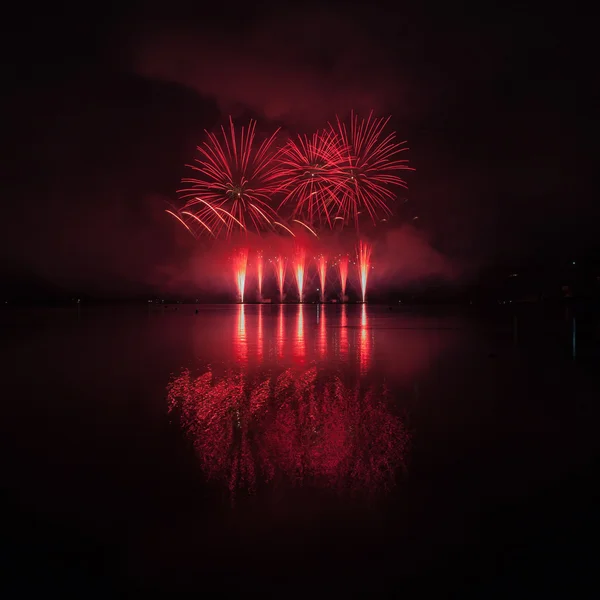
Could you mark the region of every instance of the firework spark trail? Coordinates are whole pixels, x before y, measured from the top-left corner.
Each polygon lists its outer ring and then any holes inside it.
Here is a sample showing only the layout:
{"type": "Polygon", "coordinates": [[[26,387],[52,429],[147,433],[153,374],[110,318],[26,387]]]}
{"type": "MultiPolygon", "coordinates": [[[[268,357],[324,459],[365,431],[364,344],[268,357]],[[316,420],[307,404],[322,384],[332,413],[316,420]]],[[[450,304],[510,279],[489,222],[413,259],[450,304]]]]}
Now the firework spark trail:
{"type": "Polygon", "coordinates": [[[262,294],[263,272],[263,257],[261,252],[258,252],[257,257],[257,268],[258,290],[258,296],[259,300],[262,300],[262,294]]]}
{"type": "Polygon", "coordinates": [[[338,266],[339,276],[341,287],[341,294],[342,300],[343,302],[346,294],[346,286],[348,274],[348,267],[349,259],[347,255],[344,255],[339,258],[338,262],[338,266]]]}
{"type": "Polygon", "coordinates": [[[246,274],[247,269],[248,249],[243,247],[236,252],[233,259],[234,265],[234,272],[238,295],[241,303],[244,303],[244,294],[246,274]]]}
{"type": "Polygon", "coordinates": [[[184,220],[175,213],[169,210],[165,210],[165,212],[171,215],[176,219],[195,237],[194,233],[191,229],[185,222],[184,220]]]}
{"type": "Polygon", "coordinates": [[[372,249],[371,245],[360,240],[357,250],[358,267],[362,296],[362,301],[365,302],[366,298],[367,284],[370,267],[370,260],[372,249]]]}
{"type": "Polygon", "coordinates": [[[182,213],[191,217],[201,225],[207,230],[208,230],[210,234],[214,237],[214,235],[212,231],[209,226],[205,223],[196,215],[195,214],[188,211],[182,211],[182,213]]]}
{"type": "Polygon", "coordinates": [[[284,193],[279,209],[286,205],[291,206],[292,216],[302,215],[311,223],[326,223],[331,226],[332,220],[339,203],[336,192],[346,179],[345,167],[347,155],[343,140],[331,127],[330,130],[317,132],[311,136],[299,135],[296,140],[289,140],[278,157],[281,168],[280,175],[283,182],[277,191],[284,193]]]}
{"type": "Polygon", "coordinates": [[[279,161],[275,160],[274,144],[279,130],[260,144],[255,143],[256,121],[252,121],[237,132],[230,116],[229,131],[221,127],[221,136],[206,131],[206,140],[197,148],[199,156],[193,165],[188,165],[197,175],[182,179],[184,186],[180,191],[181,197],[186,200],[185,209],[201,204],[195,215],[218,236],[223,231],[227,237],[235,231],[236,225],[245,230],[250,224],[258,231],[270,223],[274,210],[270,205],[271,197],[280,184],[282,167],[279,161]],[[220,211],[228,217],[224,220],[216,211],[220,211]]]}
{"type": "Polygon", "coordinates": [[[295,255],[294,262],[295,274],[299,298],[299,302],[303,302],[304,274],[305,276],[305,250],[302,248],[298,248],[295,255]]]}
{"type": "Polygon", "coordinates": [[[273,225],[276,225],[284,229],[288,232],[294,237],[296,237],[294,233],[287,227],[281,223],[279,222],[273,221],[273,225]]]}
{"type": "Polygon", "coordinates": [[[287,263],[286,259],[281,255],[275,258],[274,265],[275,271],[279,293],[280,298],[280,302],[283,302],[284,292],[284,286],[287,263]]]}
{"type": "Polygon", "coordinates": [[[320,297],[322,304],[325,300],[326,275],[327,269],[327,260],[324,255],[320,255],[318,262],[318,272],[320,284],[320,297]]]}
{"type": "Polygon", "coordinates": [[[408,150],[404,141],[396,142],[396,134],[393,132],[386,135],[384,131],[390,118],[374,118],[372,110],[367,119],[361,119],[352,111],[349,126],[337,117],[337,128],[330,124],[330,131],[338,135],[342,141],[345,154],[344,170],[346,179],[344,185],[337,188],[337,195],[339,202],[338,215],[358,223],[358,216],[363,208],[367,211],[374,223],[381,212],[385,216],[392,214],[389,204],[397,196],[388,188],[393,187],[407,188],[406,183],[397,173],[403,170],[412,170],[407,161],[399,158],[401,152],[408,150]]]}
{"type": "Polygon", "coordinates": [[[303,226],[317,238],[319,237],[315,230],[313,229],[303,222],[299,220],[295,219],[293,221],[303,226]]]}

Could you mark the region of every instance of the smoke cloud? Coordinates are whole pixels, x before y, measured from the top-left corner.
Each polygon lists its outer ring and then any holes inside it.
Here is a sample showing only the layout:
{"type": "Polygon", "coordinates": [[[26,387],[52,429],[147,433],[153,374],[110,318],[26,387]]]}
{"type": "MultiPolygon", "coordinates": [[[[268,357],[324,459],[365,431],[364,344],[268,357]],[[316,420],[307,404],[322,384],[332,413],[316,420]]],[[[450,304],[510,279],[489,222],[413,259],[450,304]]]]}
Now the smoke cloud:
{"type": "Polygon", "coordinates": [[[216,100],[224,114],[236,116],[242,111],[250,111],[258,116],[292,125],[314,127],[323,124],[337,113],[345,114],[352,108],[363,113],[372,109],[381,112],[389,108],[391,97],[396,105],[402,101],[403,92],[386,60],[385,50],[377,40],[367,36],[358,23],[345,17],[343,12],[333,14],[321,8],[263,18],[248,28],[232,31],[212,23],[203,28],[179,26],[162,27],[150,26],[140,33],[132,45],[131,66],[135,72],[145,77],[182,84],[216,100]]]}

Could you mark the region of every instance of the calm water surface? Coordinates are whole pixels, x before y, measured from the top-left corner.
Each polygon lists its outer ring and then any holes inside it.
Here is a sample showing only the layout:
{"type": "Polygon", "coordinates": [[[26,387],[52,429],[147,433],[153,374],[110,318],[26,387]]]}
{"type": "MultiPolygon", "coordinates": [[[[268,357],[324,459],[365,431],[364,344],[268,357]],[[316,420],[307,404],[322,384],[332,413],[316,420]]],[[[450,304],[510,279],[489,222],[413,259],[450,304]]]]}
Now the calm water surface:
{"type": "Polygon", "coordinates": [[[597,462],[598,383],[595,371],[596,347],[588,334],[574,353],[570,316],[549,333],[526,318],[501,317],[492,320],[442,311],[419,312],[371,306],[227,306],[197,307],[179,305],[176,309],[117,308],[15,312],[3,314],[3,486],[6,491],[7,538],[3,548],[5,565],[28,566],[38,585],[74,587],[92,584],[98,592],[132,588],[199,592],[259,589],[268,595],[375,593],[433,586],[442,577],[448,589],[487,591],[527,578],[538,585],[550,572],[572,578],[572,568],[585,573],[587,554],[580,540],[595,531],[591,474],[597,462]]]}

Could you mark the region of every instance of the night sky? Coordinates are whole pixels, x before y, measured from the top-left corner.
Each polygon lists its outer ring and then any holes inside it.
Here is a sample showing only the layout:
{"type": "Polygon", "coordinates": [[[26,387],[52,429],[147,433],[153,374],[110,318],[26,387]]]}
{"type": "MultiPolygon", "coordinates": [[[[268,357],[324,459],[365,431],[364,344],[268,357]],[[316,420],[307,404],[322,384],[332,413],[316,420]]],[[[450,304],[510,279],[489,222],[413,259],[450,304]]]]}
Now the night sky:
{"type": "Polygon", "coordinates": [[[243,120],[255,116],[264,132],[280,126],[289,133],[308,132],[353,109],[393,115],[391,123],[401,139],[407,139],[414,173],[408,175],[409,190],[393,226],[416,222],[418,238],[445,261],[475,269],[497,264],[522,264],[564,260],[597,252],[597,204],[591,188],[593,79],[591,25],[546,6],[492,9],[483,4],[476,10],[451,3],[445,9],[428,2],[387,7],[369,3],[359,8],[303,3],[295,8],[283,2],[259,9],[222,3],[222,9],[202,9],[202,3],[161,2],[112,11],[100,5],[52,5],[52,13],[32,16],[33,8],[27,5],[4,20],[2,38],[6,85],[2,99],[3,178],[0,271],[4,291],[34,286],[102,294],[137,294],[174,284],[174,271],[189,268],[190,256],[204,251],[163,210],[175,200],[179,182],[205,129],[213,129],[230,114],[243,120]]]}

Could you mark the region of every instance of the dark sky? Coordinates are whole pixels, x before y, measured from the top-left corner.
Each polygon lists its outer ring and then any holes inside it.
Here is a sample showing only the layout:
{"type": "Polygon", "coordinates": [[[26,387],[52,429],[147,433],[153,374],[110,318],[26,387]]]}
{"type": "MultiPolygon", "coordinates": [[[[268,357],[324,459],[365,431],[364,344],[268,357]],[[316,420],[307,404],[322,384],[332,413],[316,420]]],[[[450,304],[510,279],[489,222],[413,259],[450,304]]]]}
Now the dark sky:
{"type": "Polygon", "coordinates": [[[230,114],[242,118],[256,116],[265,131],[280,125],[288,132],[310,131],[352,108],[392,115],[392,125],[409,144],[414,173],[409,176],[408,202],[396,217],[398,225],[418,214],[419,235],[448,259],[484,266],[502,262],[543,262],[597,251],[598,206],[592,192],[594,47],[590,24],[544,5],[498,8],[411,2],[386,5],[279,4],[242,10],[224,2],[222,10],[202,8],[203,3],[142,3],[110,12],[103,5],[52,5],[44,15],[27,6],[5,19],[2,37],[5,81],[2,103],[3,177],[0,271],[5,288],[33,281],[96,293],[134,293],[160,287],[198,248],[164,213],[167,201],[176,201],[175,191],[205,127],[211,129],[230,114]]]}

